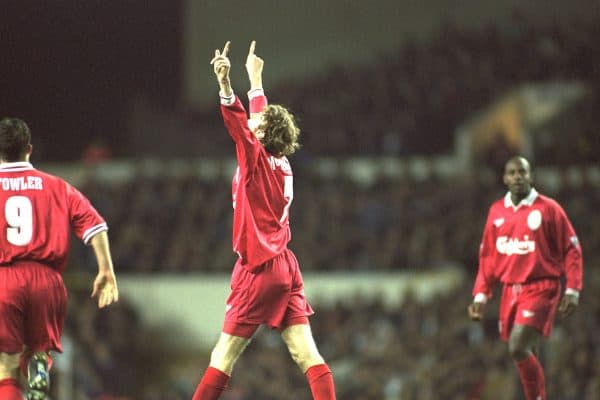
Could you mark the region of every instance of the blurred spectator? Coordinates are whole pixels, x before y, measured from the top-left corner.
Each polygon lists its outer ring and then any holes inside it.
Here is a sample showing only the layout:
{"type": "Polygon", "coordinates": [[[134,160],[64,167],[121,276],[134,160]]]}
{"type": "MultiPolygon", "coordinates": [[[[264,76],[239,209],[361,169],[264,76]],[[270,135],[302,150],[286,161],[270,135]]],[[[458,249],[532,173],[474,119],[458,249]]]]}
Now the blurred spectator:
{"type": "Polygon", "coordinates": [[[84,150],[82,154],[81,159],[85,164],[92,165],[107,161],[112,158],[112,152],[109,147],[106,143],[102,138],[98,137],[91,142],[84,150]]]}

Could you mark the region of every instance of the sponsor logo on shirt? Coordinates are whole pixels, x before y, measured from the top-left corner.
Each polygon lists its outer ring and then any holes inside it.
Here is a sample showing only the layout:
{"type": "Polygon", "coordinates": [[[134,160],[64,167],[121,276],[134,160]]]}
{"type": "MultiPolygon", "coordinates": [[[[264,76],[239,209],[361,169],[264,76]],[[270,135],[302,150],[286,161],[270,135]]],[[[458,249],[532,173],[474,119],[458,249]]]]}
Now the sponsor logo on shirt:
{"type": "Polygon", "coordinates": [[[528,310],[522,310],[522,316],[525,318],[530,318],[534,316],[535,316],[535,312],[528,310]]]}
{"type": "Polygon", "coordinates": [[[528,227],[532,230],[537,230],[541,225],[542,219],[542,215],[540,211],[536,209],[536,210],[531,211],[528,216],[527,221],[528,227]]]}
{"type": "Polygon", "coordinates": [[[529,239],[528,235],[524,235],[523,241],[517,238],[509,238],[505,236],[498,237],[496,243],[496,247],[499,253],[506,255],[524,255],[535,251],[535,242],[529,239]]]}
{"type": "Polygon", "coordinates": [[[574,245],[572,246],[579,247],[579,242],[577,236],[572,236],[569,238],[570,242],[574,245]]]}

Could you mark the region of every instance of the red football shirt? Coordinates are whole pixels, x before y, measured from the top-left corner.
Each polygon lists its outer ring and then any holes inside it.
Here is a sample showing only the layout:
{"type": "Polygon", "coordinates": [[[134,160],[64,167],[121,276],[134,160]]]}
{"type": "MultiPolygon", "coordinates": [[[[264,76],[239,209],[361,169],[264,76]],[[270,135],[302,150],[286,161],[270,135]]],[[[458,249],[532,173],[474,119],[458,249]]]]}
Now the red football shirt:
{"type": "Polygon", "coordinates": [[[282,252],[291,238],[288,214],[293,197],[293,174],[288,160],[285,156],[276,157],[268,153],[249,128],[247,114],[240,100],[236,97],[235,101],[230,105],[222,104],[221,109],[225,125],[236,146],[236,154],[238,165],[232,183],[232,190],[234,214],[233,223],[233,249],[240,257],[244,266],[251,271],[282,252]]]}
{"type": "Polygon", "coordinates": [[[536,279],[566,277],[566,287],[580,291],[582,287],[583,262],[581,249],[575,232],[565,212],[557,202],[536,192],[533,188],[530,195],[517,206],[513,205],[509,193],[503,198],[491,205],[484,231],[479,256],[479,269],[472,294],[482,293],[490,298],[495,283],[499,281],[505,283],[524,283],[536,279]]]}
{"type": "Polygon", "coordinates": [[[65,270],[69,248],[71,231],[86,244],[95,234],[108,229],[106,223],[90,203],[88,199],[72,186],[60,178],[37,170],[28,162],[0,163],[0,264],[10,264],[17,261],[34,261],[44,264],[61,272],[65,270]]]}

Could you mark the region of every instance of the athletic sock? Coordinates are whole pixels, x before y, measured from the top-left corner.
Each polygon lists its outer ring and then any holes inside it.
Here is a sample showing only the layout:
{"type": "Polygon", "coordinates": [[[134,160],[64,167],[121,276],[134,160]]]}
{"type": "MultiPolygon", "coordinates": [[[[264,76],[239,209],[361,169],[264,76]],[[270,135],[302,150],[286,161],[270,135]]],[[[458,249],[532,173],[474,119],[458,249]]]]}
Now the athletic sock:
{"type": "Polygon", "coordinates": [[[228,381],[230,377],[228,375],[217,369],[209,366],[205,372],[193,396],[193,400],[217,400],[225,389],[228,381]]]}
{"type": "Polygon", "coordinates": [[[0,399],[5,400],[23,400],[23,395],[21,391],[18,383],[16,379],[8,378],[0,380],[0,399]]]}
{"type": "Polygon", "coordinates": [[[516,363],[525,395],[527,400],[546,400],[545,387],[545,381],[543,369],[536,356],[532,353],[529,357],[516,363]]]}
{"type": "Polygon", "coordinates": [[[336,400],[333,377],[332,373],[327,364],[319,364],[311,367],[307,370],[305,374],[309,384],[314,400],[336,400]]]}

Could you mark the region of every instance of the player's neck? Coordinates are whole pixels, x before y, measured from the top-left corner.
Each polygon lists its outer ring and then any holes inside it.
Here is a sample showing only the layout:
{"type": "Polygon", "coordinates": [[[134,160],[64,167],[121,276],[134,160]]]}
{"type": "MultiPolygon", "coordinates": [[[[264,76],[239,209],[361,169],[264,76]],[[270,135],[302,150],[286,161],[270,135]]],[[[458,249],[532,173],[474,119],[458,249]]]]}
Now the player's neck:
{"type": "Polygon", "coordinates": [[[511,200],[513,204],[513,205],[517,206],[525,199],[530,195],[531,191],[531,189],[526,193],[511,193],[511,200]]]}

